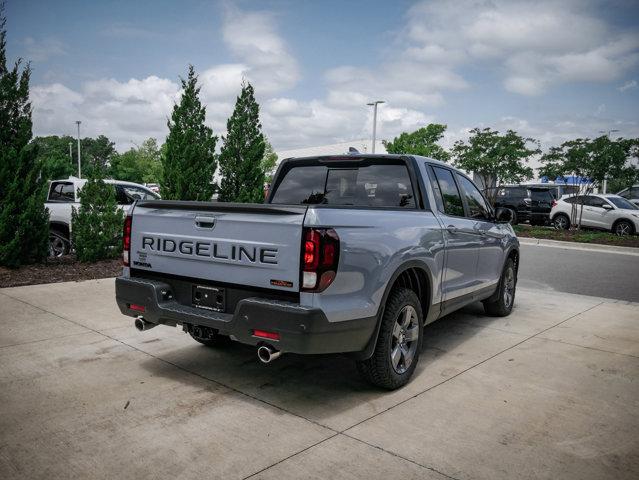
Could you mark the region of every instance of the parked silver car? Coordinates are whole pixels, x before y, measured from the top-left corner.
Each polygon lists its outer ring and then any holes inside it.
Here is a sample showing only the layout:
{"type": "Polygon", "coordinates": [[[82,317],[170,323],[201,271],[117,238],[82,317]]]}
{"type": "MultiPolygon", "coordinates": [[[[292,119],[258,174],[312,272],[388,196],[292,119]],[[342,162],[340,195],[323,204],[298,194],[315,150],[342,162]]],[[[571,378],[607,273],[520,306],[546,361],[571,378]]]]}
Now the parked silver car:
{"type": "Polygon", "coordinates": [[[593,194],[589,195],[582,195],[566,196],[559,199],[553,207],[550,214],[553,225],[558,229],[568,229],[572,223],[577,223],[580,216],[582,226],[610,231],[618,235],[629,235],[639,232],[639,208],[621,196],[606,194],[593,194]]]}

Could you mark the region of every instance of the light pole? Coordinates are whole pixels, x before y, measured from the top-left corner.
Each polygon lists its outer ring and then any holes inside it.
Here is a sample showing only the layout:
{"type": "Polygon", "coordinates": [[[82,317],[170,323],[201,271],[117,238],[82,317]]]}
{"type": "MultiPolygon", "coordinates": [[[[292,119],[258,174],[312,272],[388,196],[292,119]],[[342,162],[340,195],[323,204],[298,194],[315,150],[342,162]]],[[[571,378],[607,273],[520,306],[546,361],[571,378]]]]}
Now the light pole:
{"type": "MultiPolygon", "coordinates": [[[[619,130],[617,129],[610,129],[612,130],[603,131],[599,131],[599,133],[605,134],[608,138],[609,140],[610,138],[610,134],[612,133],[619,132],[619,130]]],[[[608,179],[604,178],[603,185],[603,194],[606,194],[607,192],[607,180],[608,179]]]]}
{"type": "Polygon", "coordinates": [[[78,178],[81,178],[81,152],[80,131],[80,127],[81,121],[76,121],[77,127],[77,139],[78,159],[78,178]]]}
{"type": "Polygon", "coordinates": [[[71,162],[72,160],[72,146],[73,142],[68,142],[69,150],[69,154],[71,162]]]}
{"type": "Polygon", "coordinates": [[[366,104],[369,106],[373,106],[374,113],[373,122],[372,146],[372,154],[376,153],[375,152],[376,134],[377,112],[377,108],[379,104],[385,103],[385,101],[379,100],[368,103],[366,104]]]}

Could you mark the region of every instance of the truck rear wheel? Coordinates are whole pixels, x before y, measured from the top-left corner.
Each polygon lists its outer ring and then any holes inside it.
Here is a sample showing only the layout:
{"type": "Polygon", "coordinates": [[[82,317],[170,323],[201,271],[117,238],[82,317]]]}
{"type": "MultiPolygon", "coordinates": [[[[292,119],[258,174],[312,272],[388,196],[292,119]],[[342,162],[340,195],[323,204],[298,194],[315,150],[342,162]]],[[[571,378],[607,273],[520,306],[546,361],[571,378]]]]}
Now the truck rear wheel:
{"type": "Polygon", "coordinates": [[[404,288],[398,288],[391,292],[386,303],[375,350],[369,359],[357,362],[357,369],[364,379],[376,386],[391,390],[396,389],[408,383],[416,367],[421,349],[423,330],[423,315],[420,302],[416,294],[411,290],[404,288]]]}

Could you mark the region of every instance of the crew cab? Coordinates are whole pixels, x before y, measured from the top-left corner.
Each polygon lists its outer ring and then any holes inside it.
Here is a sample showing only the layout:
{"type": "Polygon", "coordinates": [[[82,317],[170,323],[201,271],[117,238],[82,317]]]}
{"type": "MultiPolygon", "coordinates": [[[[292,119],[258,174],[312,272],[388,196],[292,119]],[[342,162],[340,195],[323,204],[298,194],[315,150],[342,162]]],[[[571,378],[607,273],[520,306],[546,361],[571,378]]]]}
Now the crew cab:
{"type": "Polygon", "coordinates": [[[468,176],[439,161],[417,156],[352,154],[348,155],[286,159],[280,164],[265,204],[137,200],[124,224],[124,274],[116,280],[116,300],[121,312],[134,318],[139,331],[160,325],[180,326],[197,341],[211,347],[229,339],[257,347],[258,358],[267,364],[283,353],[306,354],[348,353],[354,358],[361,374],[371,383],[391,390],[408,382],[418,362],[425,325],[472,302],[482,301],[488,314],[506,316],[513,308],[519,261],[519,243],[509,223],[509,210],[494,211],[468,176]]]}
{"type": "MultiPolygon", "coordinates": [[[[69,176],[69,179],[50,181],[47,199],[45,205],[49,212],[49,252],[51,257],[57,257],[67,254],[71,248],[72,214],[72,208],[78,209],[80,202],[79,193],[87,180],[69,176]]],[[[159,195],[148,188],[136,183],[107,179],[105,183],[114,185],[116,198],[119,206],[127,211],[136,200],[160,199],[159,195]]]]}

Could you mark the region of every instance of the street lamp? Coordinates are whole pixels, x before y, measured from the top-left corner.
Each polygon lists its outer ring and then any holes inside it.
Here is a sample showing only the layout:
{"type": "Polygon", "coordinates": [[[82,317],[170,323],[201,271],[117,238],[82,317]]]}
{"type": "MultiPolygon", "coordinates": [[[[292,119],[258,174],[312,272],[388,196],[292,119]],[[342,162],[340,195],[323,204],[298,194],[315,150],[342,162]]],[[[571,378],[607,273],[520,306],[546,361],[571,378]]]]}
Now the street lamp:
{"type": "Polygon", "coordinates": [[[379,100],[368,103],[366,104],[369,106],[373,106],[374,113],[373,122],[372,146],[372,153],[374,154],[375,152],[376,134],[377,112],[377,108],[379,104],[385,103],[385,101],[379,100]]]}
{"type": "Polygon", "coordinates": [[[80,132],[80,127],[81,121],[76,121],[77,127],[77,137],[78,157],[78,178],[81,178],[81,153],[80,132]]]}
{"type": "MultiPolygon", "coordinates": [[[[605,134],[608,138],[609,139],[610,138],[610,134],[613,133],[619,132],[621,130],[615,129],[610,129],[612,130],[603,131],[599,131],[599,133],[605,134]]],[[[606,194],[607,192],[607,180],[608,179],[604,178],[603,183],[603,194],[606,194]]]]}

